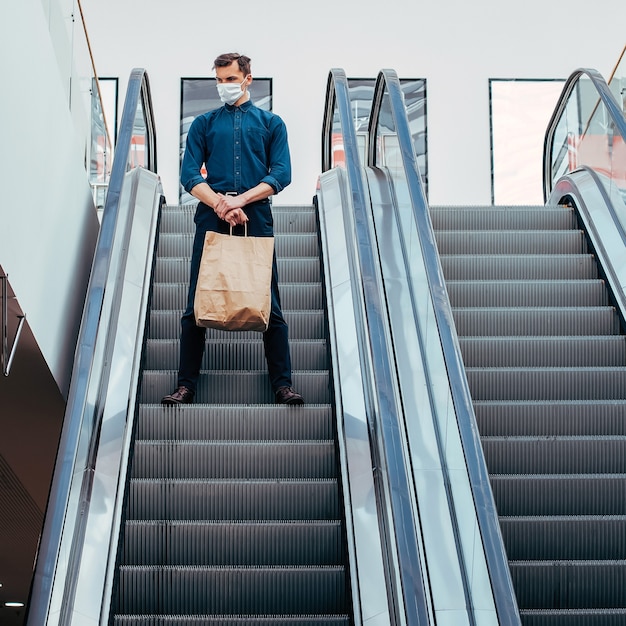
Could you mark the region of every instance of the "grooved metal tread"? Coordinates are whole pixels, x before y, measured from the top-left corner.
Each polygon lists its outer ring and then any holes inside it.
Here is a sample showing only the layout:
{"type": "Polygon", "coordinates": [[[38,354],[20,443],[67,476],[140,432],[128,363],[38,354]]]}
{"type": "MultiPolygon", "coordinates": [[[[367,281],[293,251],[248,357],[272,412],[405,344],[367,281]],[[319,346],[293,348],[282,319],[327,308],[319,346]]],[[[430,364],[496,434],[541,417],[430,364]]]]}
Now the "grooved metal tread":
{"type": "Polygon", "coordinates": [[[277,406],[268,379],[261,333],[207,331],[204,358],[194,404],[164,407],[159,400],[176,385],[181,314],[187,297],[189,261],[194,233],[194,204],[163,209],[142,375],[141,394],[118,573],[117,594],[113,600],[114,625],[265,624],[344,626],[351,623],[340,489],[338,474],[320,265],[316,215],[313,206],[273,207],[276,255],[283,312],[289,328],[294,387],[305,397],[305,406],[277,406]]]}
{"type": "Polygon", "coordinates": [[[521,616],[524,626],[626,624],[626,490],[626,340],[600,271],[573,209],[564,207],[432,207],[431,216],[464,362],[521,616]]]}
{"type": "Polygon", "coordinates": [[[281,626],[345,626],[351,623],[349,615],[309,615],[305,616],[297,615],[272,615],[268,616],[248,615],[216,616],[202,615],[116,615],[113,626],[238,626],[245,624],[264,626],[274,625],[281,626]]]}

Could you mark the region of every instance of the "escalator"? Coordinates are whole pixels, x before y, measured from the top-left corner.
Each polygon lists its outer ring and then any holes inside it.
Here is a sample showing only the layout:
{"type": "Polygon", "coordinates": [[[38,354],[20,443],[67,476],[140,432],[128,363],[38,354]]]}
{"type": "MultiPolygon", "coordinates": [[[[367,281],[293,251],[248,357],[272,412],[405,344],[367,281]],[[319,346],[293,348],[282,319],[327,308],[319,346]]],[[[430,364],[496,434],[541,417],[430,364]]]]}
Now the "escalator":
{"type": "Polygon", "coordinates": [[[186,300],[195,206],[163,208],[156,264],[142,387],[122,543],[113,621],[116,626],[139,624],[285,624],[337,626],[351,623],[350,601],[333,409],[329,386],[329,363],[316,218],[313,206],[273,207],[282,308],[289,326],[294,386],[305,397],[305,407],[274,406],[268,381],[261,334],[207,331],[207,345],[195,404],[170,407],[159,405],[160,398],[176,383],[181,308],[186,300]]]}
{"type": "MultiPolygon", "coordinates": [[[[269,389],[260,335],[210,332],[195,406],[162,407],[158,400],[175,385],[181,310],[186,296],[194,207],[164,207],[156,172],[119,163],[119,187],[109,191],[75,367],[76,371],[38,561],[29,624],[108,623],[112,626],[207,624],[420,624],[539,626],[624,623],[626,604],[620,599],[626,560],[623,551],[624,414],[626,367],[619,287],[604,249],[604,230],[598,240],[574,188],[543,207],[428,207],[421,184],[399,82],[388,69],[377,78],[369,130],[367,167],[362,167],[344,72],[333,70],[329,78],[323,134],[324,164],[315,206],[273,207],[283,308],[289,326],[295,386],[306,398],[304,407],[275,406],[269,389]],[[326,167],[339,137],[345,156],[344,167],[326,167]]],[[[142,70],[130,84],[121,136],[130,153],[132,125],[151,129],[151,106],[138,115],[148,78],[142,70]]]]}
{"type": "Polygon", "coordinates": [[[573,209],[567,206],[495,207],[431,207],[431,215],[475,411],[523,624],[617,624],[626,621],[623,584],[626,566],[624,478],[626,473],[626,337],[593,253],[573,209]]]}

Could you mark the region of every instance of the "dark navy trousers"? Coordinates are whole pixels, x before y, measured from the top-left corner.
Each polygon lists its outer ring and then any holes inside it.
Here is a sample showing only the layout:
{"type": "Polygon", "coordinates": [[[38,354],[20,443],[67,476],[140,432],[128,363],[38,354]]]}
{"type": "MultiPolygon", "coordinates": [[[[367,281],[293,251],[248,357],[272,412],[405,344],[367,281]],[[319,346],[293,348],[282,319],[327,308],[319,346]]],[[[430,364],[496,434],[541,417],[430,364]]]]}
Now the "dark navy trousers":
{"type": "MultiPolygon", "coordinates": [[[[199,202],[194,219],[196,227],[191,260],[189,288],[186,309],[181,319],[180,356],[178,378],[178,386],[185,386],[195,393],[205,349],[206,329],[196,325],[194,313],[194,299],[206,231],[226,233],[231,232],[228,223],[218,218],[213,209],[199,202]]],[[[271,311],[268,329],[263,334],[264,348],[270,382],[274,393],[280,386],[292,386],[290,350],[288,340],[288,328],[281,310],[276,257],[274,252],[271,286],[271,311]]],[[[273,236],[273,222],[270,203],[266,200],[245,206],[245,211],[249,218],[247,230],[249,236],[273,236]]],[[[243,227],[239,226],[234,229],[234,234],[243,234],[243,227]]]]}

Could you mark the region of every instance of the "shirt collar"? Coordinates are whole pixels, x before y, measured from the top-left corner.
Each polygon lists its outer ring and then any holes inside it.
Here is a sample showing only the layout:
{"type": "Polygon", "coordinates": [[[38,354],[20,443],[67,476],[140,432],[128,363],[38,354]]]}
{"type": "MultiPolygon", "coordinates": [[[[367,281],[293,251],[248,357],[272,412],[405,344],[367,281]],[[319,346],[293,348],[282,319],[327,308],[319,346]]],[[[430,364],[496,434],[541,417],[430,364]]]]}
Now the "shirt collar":
{"type": "Polygon", "coordinates": [[[243,103],[238,107],[234,105],[227,104],[225,103],[224,105],[227,110],[231,112],[238,108],[245,112],[250,109],[252,105],[252,101],[249,97],[249,99],[243,103]]]}

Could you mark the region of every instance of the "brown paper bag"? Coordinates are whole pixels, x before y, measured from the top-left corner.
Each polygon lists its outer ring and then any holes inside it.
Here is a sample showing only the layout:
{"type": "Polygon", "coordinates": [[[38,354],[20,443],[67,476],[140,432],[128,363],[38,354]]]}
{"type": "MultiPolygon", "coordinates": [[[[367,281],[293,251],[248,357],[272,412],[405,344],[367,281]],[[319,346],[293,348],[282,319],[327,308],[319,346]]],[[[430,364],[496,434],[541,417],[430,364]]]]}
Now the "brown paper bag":
{"type": "Polygon", "coordinates": [[[233,236],[231,228],[231,234],[227,235],[210,231],[206,232],[204,245],[194,303],[194,312],[197,325],[205,327],[231,331],[250,330],[263,332],[268,329],[271,306],[271,284],[274,243],[274,237],[252,237],[244,236],[233,236]]]}

